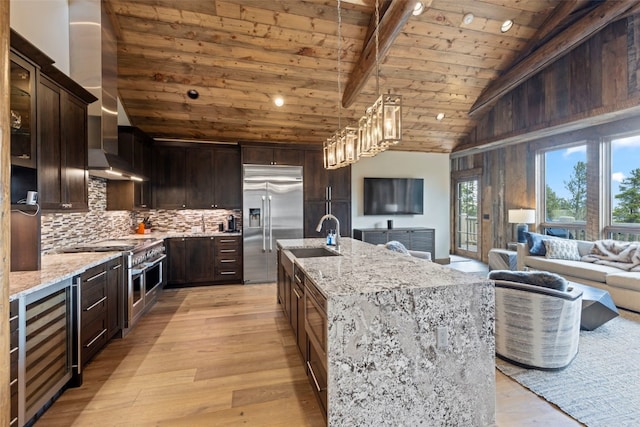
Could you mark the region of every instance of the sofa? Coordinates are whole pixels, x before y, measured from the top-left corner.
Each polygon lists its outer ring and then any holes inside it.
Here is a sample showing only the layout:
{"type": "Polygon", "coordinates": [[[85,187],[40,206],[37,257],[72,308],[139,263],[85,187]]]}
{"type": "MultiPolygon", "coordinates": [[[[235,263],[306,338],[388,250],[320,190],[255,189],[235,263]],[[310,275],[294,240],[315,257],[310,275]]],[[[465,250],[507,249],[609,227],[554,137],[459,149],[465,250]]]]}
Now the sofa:
{"type": "MultiPolygon", "coordinates": [[[[518,243],[517,250],[517,270],[544,271],[558,274],[570,281],[599,288],[608,291],[617,307],[640,312],[640,271],[629,271],[615,266],[615,262],[598,261],[602,263],[587,262],[587,260],[594,260],[593,252],[597,242],[591,242],[579,240],[570,240],[534,233],[527,233],[527,243],[518,243]],[[576,242],[569,245],[577,246],[577,253],[570,251],[555,251],[551,253],[546,252],[546,247],[558,247],[567,245],[548,241],[559,240],[566,242],[576,242]],[[544,251],[540,249],[541,245],[545,247],[544,251]]],[[[614,241],[597,241],[601,243],[614,241]]]]}

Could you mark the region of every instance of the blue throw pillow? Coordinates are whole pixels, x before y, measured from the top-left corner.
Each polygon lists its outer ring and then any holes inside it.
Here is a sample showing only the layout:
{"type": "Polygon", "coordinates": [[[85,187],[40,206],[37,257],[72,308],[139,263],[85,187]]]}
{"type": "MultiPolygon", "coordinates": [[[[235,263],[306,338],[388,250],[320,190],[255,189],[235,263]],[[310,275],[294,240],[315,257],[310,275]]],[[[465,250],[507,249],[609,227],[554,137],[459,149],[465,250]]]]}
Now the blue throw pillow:
{"type": "Polygon", "coordinates": [[[538,233],[528,232],[524,232],[529,249],[530,255],[542,256],[546,256],[546,249],[543,241],[548,237],[538,233]]]}

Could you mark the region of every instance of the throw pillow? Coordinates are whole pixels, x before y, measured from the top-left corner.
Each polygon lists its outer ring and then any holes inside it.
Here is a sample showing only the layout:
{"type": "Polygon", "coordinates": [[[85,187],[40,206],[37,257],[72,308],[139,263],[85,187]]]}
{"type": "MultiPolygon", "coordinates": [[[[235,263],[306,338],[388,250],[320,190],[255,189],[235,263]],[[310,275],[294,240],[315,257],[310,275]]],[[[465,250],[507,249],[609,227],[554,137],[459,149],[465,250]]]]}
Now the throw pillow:
{"type": "Polygon", "coordinates": [[[544,243],[546,249],[546,253],[545,257],[549,259],[555,259],[579,261],[581,258],[578,249],[577,241],[573,240],[559,239],[557,240],[545,240],[544,243]]]}
{"type": "Polygon", "coordinates": [[[546,272],[543,271],[529,272],[502,270],[495,270],[490,272],[488,278],[494,280],[502,280],[539,286],[561,291],[566,291],[568,287],[568,283],[566,279],[554,273],[546,272]]]}
{"type": "Polygon", "coordinates": [[[545,256],[546,252],[546,249],[543,242],[547,236],[538,233],[530,232],[524,232],[529,249],[531,255],[541,256],[545,256]]]}
{"type": "Polygon", "coordinates": [[[401,253],[406,254],[408,255],[409,253],[405,246],[401,243],[397,241],[390,241],[385,244],[385,248],[392,251],[401,253]]]}

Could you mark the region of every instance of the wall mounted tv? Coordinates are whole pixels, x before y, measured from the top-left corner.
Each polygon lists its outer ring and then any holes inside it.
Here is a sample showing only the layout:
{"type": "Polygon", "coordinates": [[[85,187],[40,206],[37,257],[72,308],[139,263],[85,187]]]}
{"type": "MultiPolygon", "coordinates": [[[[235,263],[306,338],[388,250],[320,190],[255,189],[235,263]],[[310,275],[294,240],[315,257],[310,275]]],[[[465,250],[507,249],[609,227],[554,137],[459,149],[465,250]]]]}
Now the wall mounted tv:
{"type": "Polygon", "coordinates": [[[423,214],[423,178],[368,178],[364,177],[364,215],[400,215],[423,214]]]}

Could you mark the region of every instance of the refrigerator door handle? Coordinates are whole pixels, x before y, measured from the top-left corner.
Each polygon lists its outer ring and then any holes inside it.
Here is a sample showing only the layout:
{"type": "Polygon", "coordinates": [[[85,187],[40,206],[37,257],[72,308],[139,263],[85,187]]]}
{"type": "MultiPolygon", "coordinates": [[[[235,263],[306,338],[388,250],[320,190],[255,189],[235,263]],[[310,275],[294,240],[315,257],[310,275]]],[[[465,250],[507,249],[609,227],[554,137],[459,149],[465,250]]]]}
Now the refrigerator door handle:
{"type": "Polygon", "coordinates": [[[268,196],[269,214],[268,212],[269,218],[269,252],[272,252],[273,247],[272,246],[272,221],[271,208],[272,196],[270,195],[268,196]]]}
{"type": "Polygon", "coordinates": [[[265,221],[267,218],[265,210],[265,197],[264,195],[260,198],[262,198],[262,212],[263,216],[262,225],[262,252],[266,252],[266,226],[265,221]]]}

